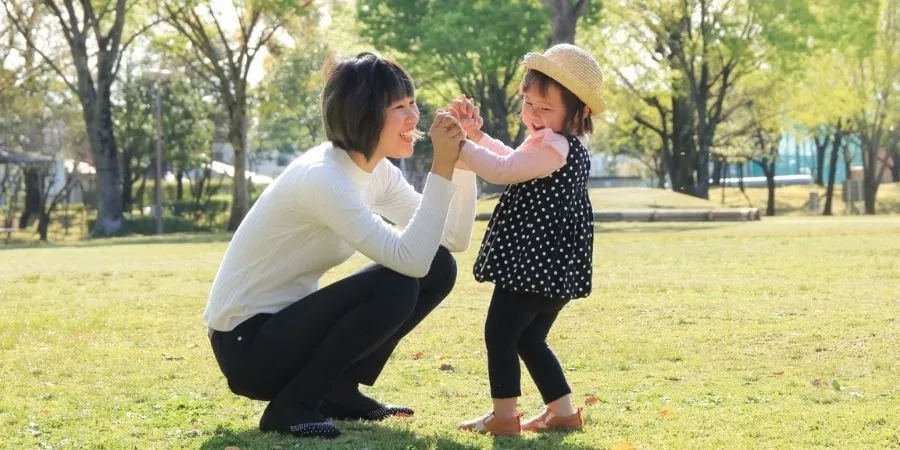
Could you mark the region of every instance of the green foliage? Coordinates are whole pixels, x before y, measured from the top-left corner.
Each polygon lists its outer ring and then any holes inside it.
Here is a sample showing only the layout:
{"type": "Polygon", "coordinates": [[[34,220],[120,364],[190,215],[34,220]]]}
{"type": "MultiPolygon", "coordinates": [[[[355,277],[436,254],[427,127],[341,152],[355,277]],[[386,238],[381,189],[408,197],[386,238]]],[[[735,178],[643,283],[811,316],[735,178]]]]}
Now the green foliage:
{"type": "MultiPolygon", "coordinates": [[[[163,232],[167,234],[172,233],[196,232],[211,231],[208,227],[200,225],[191,220],[180,217],[163,216],[163,232]]],[[[140,235],[156,235],[156,221],[155,216],[149,215],[144,216],[133,216],[125,218],[126,225],[132,233],[140,235]]],[[[97,219],[88,219],[88,228],[93,228],[97,219]]]]}
{"type": "Polygon", "coordinates": [[[284,154],[305,150],[321,142],[324,137],[318,97],[322,87],[322,68],[329,50],[325,44],[312,42],[292,49],[279,55],[270,66],[260,87],[255,94],[258,118],[257,129],[257,148],[263,150],[274,149],[284,154]]]}
{"type": "Polygon", "coordinates": [[[442,105],[463,93],[475,99],[485,117],[485,130],[502,138],[516,134],[518,120],[512,115],[518,106],[517,90],[520,74],[520,63],[526,52],[542,50],[550,31],[550,12],[542,3],[528,0],[513,0],[501,2],[486,0],[464,0],[456,2],[405,0],[362,0],[357,3],[358,18],[362,23],[362,35],[372,41],[376,48],[391,49],[406,66],[435,103],[442,105]],[[445,85],[449,80],[454,86],[445,85]]]}

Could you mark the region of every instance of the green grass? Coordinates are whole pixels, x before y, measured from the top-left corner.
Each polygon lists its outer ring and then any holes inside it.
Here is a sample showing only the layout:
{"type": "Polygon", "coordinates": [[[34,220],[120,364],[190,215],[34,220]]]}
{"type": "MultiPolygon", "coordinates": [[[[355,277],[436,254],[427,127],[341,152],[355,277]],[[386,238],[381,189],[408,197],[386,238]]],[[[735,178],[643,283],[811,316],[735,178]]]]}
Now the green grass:
{"type": "MultiPolygon", "coordinates": [[[[743,194],[738,188],[721,188],[713,186],[710,190],[709,200],[705,200],[667,190],[651,188],[596,188],[590,190],[591,203],[595,210],[673,209],[704,209],[757,207],[764,211],[767,205],[767,188],[747,188],[743,194]]],[[[776,188],[776,215],[807,215],[809,195],[812,191],[820,194],[820,212],[825,208],[825,188],[814,185],[808,186],[786,186],[776,188]]],[[[878,214],[900,214],[900,183],[883,183],[879,189],[876,207],[878,214]]],[[[846,205],[841,198],[842,186],[835,186],[833,211],[834,215],[846,215],[846,205]]],[[[479,205],[478,212],[491,212],[496,204],[496,199],[482,201],[479,205]]],[[[862,201],[855,203],[858,210],[863,207],[862,201]]]]}
{"type": "MultiPolygon", "coordinates": [[[[338,422],[345,435],[330,443],[259,434],[255,429],[264,404],[231,395],[212,357],[201,316],[211,281],[227,243],[228,235],[185,235],[162,238],[136,238],[0,250],[0,447],[203,448],[456,448],[609,448],[628,441],[640,448],[900,448],[900,220],[893,216],[822,219],[786,218],[749,223],[661,224],[599,224],[595,239],[594,295],[566,307],[549,339],[564,365],[579,404],[594,396],[599,401],[586,409],[587,427],[582,432],[498,439],[456,431],[457,423],[489,409],[481,331],[491,286],[474,282],[470,271],[477,245],[460,255],[458,286],[437,311],[401,343],[376,387],[367,390],[377,398],[418,408],[415,417],[375,424],[338,422]],[[452,364],[453,372],[438,370],[442,363],[452,364]]],[[[538,412],[541,400],[526,374],[520,410],[529,415],[538,412]]],[[[327,276],[327,283],[365,263],[357,257],[327,276]]],[[[477,224],[475,240],[481,239],[484,223],[477,224]]]]}
{"type": "MultiPolygon", "coordinates": [[[[595,210],[648,209],[696,209],[721,208],[722,204],[678,193],[668,190],[649,188],[595,188],[590,190],[591,205],[595,210]]],[[[496,204],[498,199],[494,198],[480,202],[477,212],[491,212],[496,204]]]]}
{"type": "MultiPolygon", "coordinates": [[[[815,185],[806,186],[786,186],[776,188],[776,215],[807,215],[810,192],[817,192],[820,198],[819,203],[819,211],[824,211],[826,188],[815,185]]],[[[736,188],[725,188],[724,193],[724,207],[755,207],[765,211],[767,204],[767,188],[746,188],[746,196],[736,188]]],[[[881,214],[900,214],[900,183],[884,183],[880,185],[876,200],[876,213],[881,214]]],[[[842,185],[836,185],[833,200],[833,215],[846,215],[846,204],[842,199],[842,185]]],[[[709,196],[711,201],[722,204],[723,190],[719,188],[711,188],[709,196]]],[[[854,206],[861,211],[864,206],[863,201],[857,201],[854,206]]],[[[859,210],[853,214],[860,214],[859,210]]]]}

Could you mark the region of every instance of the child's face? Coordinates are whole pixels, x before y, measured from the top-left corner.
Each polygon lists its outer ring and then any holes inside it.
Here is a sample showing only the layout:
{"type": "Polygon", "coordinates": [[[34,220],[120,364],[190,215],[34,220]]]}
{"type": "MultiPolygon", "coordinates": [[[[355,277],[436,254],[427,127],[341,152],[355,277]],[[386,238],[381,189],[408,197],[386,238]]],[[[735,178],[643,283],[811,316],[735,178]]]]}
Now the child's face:
{"type": "Polygon", "coordinates": [[[521,117],[531,134],[545,128],[549,128],[554,132],[562,134],[565,121],[566,110],[560,89],[553,84],[549,85],[545,96],[541,94],[539,89],[533,85],[528,87],[523,94],[523,103],[521,117]]]}

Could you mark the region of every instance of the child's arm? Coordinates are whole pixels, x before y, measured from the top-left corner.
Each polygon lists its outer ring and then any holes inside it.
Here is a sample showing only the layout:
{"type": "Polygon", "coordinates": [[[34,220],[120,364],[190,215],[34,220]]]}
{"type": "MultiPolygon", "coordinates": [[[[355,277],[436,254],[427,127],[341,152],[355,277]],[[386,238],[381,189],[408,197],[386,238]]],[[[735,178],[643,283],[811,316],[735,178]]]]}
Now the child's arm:
{"type": "Polygon", "coordinates": [[[503,154],[499,154],[484,146],[467,141],[460,152],[460,160],[464,161],[474,172],[489,182],[495,184],[513,184],[547,176],[565,165],[568,152],[568,143],[563,136],[548,134],[541,142],[535,145],[524,146],[516,150],[510,149],[498,141],[491,139],[487,143],[485,138],[480,142],[495,146],[498,142],[507,152],[503,154]]]}
{"type": "Polygon", "coordinates": [[[504,144],[502,141],[495,139],[487,134],[482,132],[480,138],[476,138],[470,139],[475,143],[486,148],[495,154],[501,156],[505,156],[515,151],[514,149],[504,144]]]}

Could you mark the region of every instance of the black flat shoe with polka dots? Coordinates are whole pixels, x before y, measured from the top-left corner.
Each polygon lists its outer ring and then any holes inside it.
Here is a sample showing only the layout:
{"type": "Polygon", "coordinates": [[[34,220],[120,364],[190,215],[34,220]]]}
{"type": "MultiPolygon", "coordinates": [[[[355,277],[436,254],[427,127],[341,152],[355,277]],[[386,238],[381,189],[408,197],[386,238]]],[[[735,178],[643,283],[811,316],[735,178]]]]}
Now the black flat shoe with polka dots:
{"type": "Polygon", "coordinates": [[[414,410],[408,407],[387,404],[378,406],[372,409],[364,411],[354,411],[336,404],[326,399],[318,410],[326,417],[337,420],[357,420],[380,421],[392,416],[407,417],[414,415],[414,410]]]}
{"type": "Polygon", "coordinates": [[[260,430],[264,432],[275,432],[283,434],[288,434],[298,437],[332,439],[338,437],[341,433],[333,424],[316,411],[300,407],[288,408],[280,408],[269,403],[260,420],[260,430]]]}

